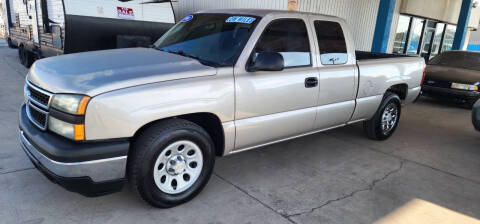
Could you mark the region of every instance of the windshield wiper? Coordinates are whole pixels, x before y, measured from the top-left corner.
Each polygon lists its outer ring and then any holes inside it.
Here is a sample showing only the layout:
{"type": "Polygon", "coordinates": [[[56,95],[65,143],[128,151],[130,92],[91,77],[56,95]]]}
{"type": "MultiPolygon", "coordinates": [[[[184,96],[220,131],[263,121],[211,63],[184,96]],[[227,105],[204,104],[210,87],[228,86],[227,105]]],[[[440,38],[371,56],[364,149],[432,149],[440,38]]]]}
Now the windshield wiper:
{"type": "Polygon", "coordinates": [[[194,59],[200,62],[201,64],[206,65],[212,67],[217,67],[221,66],[217,63],[212,62],[205,60],[193,55],[188,54],[181,50],[177,51],[171,50],[167,50],[156,48],[162,51],[169,52],[167,53],[177,54],[186,57],[194,59]]]}

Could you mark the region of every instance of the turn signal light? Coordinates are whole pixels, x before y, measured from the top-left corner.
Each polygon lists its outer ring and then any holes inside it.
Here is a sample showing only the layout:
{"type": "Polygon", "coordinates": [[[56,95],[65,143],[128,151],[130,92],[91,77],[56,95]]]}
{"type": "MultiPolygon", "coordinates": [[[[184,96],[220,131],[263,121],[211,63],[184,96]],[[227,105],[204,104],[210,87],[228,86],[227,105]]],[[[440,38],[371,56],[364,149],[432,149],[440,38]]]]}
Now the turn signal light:
{"type": "Polygon", "coordinates": [[[90,97],[86,96],[84,96],[80,102],[80,103],[77,110],[77,114],[80,115],[85,115],[86,110],[88,102],[90,101],[90,97]]]}
{"type": "Polygon", "coordinates": [[[85,131],[84,124],[75,124],[74,127],[74,140],[79,141],[85,140],[85,131]]]}

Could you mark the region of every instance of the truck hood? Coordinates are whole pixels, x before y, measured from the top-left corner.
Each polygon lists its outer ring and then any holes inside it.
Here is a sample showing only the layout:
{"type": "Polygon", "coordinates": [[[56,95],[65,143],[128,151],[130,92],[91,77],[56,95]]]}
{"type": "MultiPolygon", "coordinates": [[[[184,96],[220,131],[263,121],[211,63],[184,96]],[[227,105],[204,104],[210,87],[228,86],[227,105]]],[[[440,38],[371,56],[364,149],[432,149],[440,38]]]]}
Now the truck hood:
{"type": "Polygon", "coordinates": [[[466,84],[474,84],[480,82],[480,72],[478,71],[452,67],[433,65],[428,65],[426,71],[426,80],[441,81],[454,82],[466,84]]]}
{"type": "Polygon", "coordinates": [[[215,68],[203,65],[196,60],[178,55],[148,48],[131,48],[127,49],[120,49],[88,52],[66,55],[43,59],[36,62],[32,67],[29,73],[28,78],[30,82],[37,86],[53,93],[71,93],[82,94],[93,96],[114,90],[140,85],[158,82],[204,76],[209,76],[217,74],[215,68]]]}

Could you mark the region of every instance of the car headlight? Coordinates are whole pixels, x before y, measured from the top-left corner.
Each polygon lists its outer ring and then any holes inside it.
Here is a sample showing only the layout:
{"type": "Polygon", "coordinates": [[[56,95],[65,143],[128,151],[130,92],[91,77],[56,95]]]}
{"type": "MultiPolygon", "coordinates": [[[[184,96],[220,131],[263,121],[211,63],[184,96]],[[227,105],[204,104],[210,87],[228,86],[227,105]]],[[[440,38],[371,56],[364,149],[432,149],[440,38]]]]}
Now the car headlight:
{"type": "Polygon", "coordinates": [[[90,100],[90,97],[82,95],[66,94],[56,94],[53,98],[51,105],[52,108],[61,111],[56,113],[51,112],[49,117],[48,124],[48,128],[53,132],[73,140],[80,141],[85,140],[85,126],[83,121],[78,121],[78,119],[85,115],[87,105],[90,100]]]}
{"type": "Polygon", "coordinates": [[[80,141],[85,139],[84,124],[72,124],[61,120],[54,117],[50,116],[48,126],[51,131],[60,135],[68,138],[74,140],[80,141]]]}
{"type": "Polygon", "coordinates": [[[477,85],[464,84],[460,83],[452,83],[451,86],[451,88],[464,90],[473,91],[478,91],[478,89],[479,89],[477,85]]]}
{"type": "Polygon", "coordinates": [[[90,99],[90,97],[82,95],[66,94],[56,94],[53,99],[51,106],[56,109],[70,114],[79,115],[84,115],[86,110],[86,107],[90,99]]]}

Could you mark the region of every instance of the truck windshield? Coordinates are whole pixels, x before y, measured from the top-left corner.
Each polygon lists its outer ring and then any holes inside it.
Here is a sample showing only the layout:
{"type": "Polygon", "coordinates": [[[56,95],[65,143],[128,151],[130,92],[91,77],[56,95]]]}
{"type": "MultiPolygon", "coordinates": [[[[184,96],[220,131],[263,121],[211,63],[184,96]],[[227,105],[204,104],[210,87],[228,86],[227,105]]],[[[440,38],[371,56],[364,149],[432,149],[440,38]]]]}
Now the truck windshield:
{"type": "Polygon", "coordinates": [[[154,48],[164,51],[196,59],[203,64],[214,67],[231,66],[235,63],[255,26],[259,19],[258,17],[241,15],[213,14],[195,14],[187,16],[173,27],[154,44],[154,48]]]}

